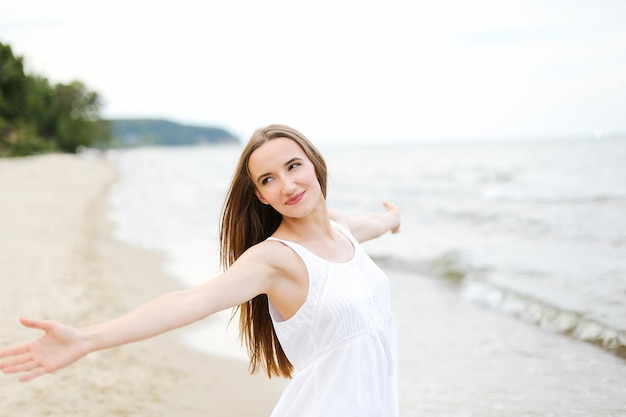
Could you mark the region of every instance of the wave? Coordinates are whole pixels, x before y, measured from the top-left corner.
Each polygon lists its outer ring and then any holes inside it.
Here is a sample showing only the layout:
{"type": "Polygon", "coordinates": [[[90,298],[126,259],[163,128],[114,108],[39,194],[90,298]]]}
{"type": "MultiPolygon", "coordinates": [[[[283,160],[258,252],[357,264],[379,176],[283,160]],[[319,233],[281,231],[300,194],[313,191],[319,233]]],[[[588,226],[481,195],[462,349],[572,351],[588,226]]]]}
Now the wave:
{"type": "Polygon", "coordinates": [[[576,311],[567,310],[531,295],[491,282],[486,269],[474,267],[466,261],[459,251],[449,251],[435,258],[413,261],[392,257],[375,257],[375,261],[384,268],[400,269],[412,273],[445,279],[459,289],[463,297],[490,310],[509,315],[534,324],[547,331],[558,333],[595,345],[621,358],[626,359],[626,330],[614,328],[607,324],[576,311]]]}
{"type": "Polygon", "coordinates": [[[550,189],[507,189],[495,187],[485,187],[481,192],[482,197],[487,200],[514,203],[556,204],[580,204],[597,203],[620,202],[626,200],[626,194],[620,191],[607,192],[595,192],[591,191],[586,193],[582,191],[568,192],[550,189]]]}
{"type": "Polygon", "coordinates": [[[588,317],[581,313],[563,309],[538,298],[511,290],[494,284],[482,278],[468,276],[462,282],[462,292],[465,297],[470,300],[491,309],[505,313],[535,324],[549,331],[561,333],[598,346],[621,357],[626,359],[626,331],[615,329],[604,323],[588,317]]]}

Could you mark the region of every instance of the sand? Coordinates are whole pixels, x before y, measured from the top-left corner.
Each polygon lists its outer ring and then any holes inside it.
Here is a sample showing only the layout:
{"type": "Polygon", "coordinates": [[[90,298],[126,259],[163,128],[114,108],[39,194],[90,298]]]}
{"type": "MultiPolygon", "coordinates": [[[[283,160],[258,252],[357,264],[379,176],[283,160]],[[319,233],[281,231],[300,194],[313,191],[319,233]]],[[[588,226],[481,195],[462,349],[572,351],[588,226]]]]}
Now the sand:
{"type": "MultiPolygon", "coordinates": [[[[112,226],[106,216],[108,191],[116,179],[116,171],[102,159],[64,155],[48,155],[0,161],[0,346],[5,347],[37,337],[38,333],[22,327],[17,320],[21,316],[40,319],[53,319],[77,326],[84,326],[112,318],[164,292],[179,289],[181,285],[163,272],[163,257],[159,254],[122,244],[112,237],[112,226]]],[[[149,340],[92,354],[69,367],[24,384],[19,383],[15,375],[0,375],[0,417],[41,416],[187,416],[268,416],[286,383],[282,380],[269,380],[263,375],[250,376],[245,362],[210,356],[181,345],[182,329],[149,340]]]]}

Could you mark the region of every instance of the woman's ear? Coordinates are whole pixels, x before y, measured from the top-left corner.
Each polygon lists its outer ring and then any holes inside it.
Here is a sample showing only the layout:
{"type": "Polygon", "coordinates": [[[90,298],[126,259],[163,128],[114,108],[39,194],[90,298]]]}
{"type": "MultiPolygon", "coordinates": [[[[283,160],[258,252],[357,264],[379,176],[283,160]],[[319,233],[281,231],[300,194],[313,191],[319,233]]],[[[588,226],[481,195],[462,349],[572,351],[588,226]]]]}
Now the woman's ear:
{"type": "Polygon", "coordinates": [[[269,204],[261,195],[258,191],[255,191],[255,193],[257,197],[261,203],[267,205],[269,204]]]}

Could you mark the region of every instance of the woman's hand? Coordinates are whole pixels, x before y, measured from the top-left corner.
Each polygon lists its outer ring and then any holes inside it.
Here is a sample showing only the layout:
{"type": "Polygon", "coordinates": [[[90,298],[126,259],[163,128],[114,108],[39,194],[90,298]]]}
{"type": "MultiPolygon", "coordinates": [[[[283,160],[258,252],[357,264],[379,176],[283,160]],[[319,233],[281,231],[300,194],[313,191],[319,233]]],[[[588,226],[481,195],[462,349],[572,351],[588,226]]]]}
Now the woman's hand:
{"type": "Polygon", "coordinates": [[[19,381],[25,382],[42,375],[53,372],[71,364],[87,354],[89,350],[86,341],[82,336],[78,329],[53,321],[42,321],[32,320],[21,318],[21,323],[27,327],[44,331],[45,335],[33,341],[0,351],[0,369],[6,374],[23,373],[19,381]]]}
{"type": "Polygon", "coordinates": [[[392,234],[398,233],[400,229],[400,213],[398,208],[393,204],[384,200],[383,204],[387,210],[386,213],[388,217],[388,225],[389,229],[392,234]]]}

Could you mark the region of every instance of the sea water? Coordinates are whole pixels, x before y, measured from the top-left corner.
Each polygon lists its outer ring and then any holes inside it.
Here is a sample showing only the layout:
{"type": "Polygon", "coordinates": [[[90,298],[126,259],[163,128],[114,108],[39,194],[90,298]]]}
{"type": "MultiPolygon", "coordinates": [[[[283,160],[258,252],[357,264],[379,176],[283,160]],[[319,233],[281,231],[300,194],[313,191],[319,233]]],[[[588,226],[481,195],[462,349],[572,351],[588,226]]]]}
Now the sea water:
{"type": "MultiPolygon", "coordinates": [[[[555,362],[566,363],[565,357],[549,358],[548,340],[579,356],[604,363],[603,368],[560,367],[557,372],[582,374],[589,369],[612,374],[579,390],[603,392],[612,401],[603,415],[626,412],[611,389],[626,379],[624,360],[626,353],[626,140],[545,141],[347,145],[320,145],[329,167],[328,207],[352,214],[383,210],[382,200],[392,201],[402,212],[402,232],[365,243],[364,247],[391,277],[401,344],[400,361],[402,372],[400,399],[405,415],[545,415],[545,409],[553,406],[549,400],[541,413],[504,412],[493,405],[494,398],[512,405],[510,394],[483,398],[483,405],[467,406],[454,413],[450,404],[477,397],[472,389],[456,387],[456,400],[443,394],[453,383],[446,378],[439,379],[440,389],[424,395],[438,384],[425,385],[423,374],[436,375],[413,355],[438,354],[424,345],[437,334],[440,341],[429,342],[432,347],[446,339],[444,328],[474,329],[474,333],[497,329],[491,336],[466,335],[464,349],[474,351],[484,366],[494,358],[485,352],[506,350],[507,363],[524,366],[524,356],[541,357],[546,367],[555,362]],[[530,331],[534,342],[521,353],[517,342],[506,345],[507,335],[530,331]],[[450,314],[462,314],[471,324],[445,323],[450,314]],[[437,320],[425,320],[426,315],[438,311],[437,320]],[[422,330],[430,323],[437,323],[438,329],[422,330]],[[436,410],[429,406],[438,402],[445,405],[436,410]],[[419,296],[408,296],[408,291],[419,291],[419,296]],[[426,325],[416,330],[416,321],[426,325]]],[[[129,243],[166,253],[168,271],[186,286],[194,286],[219,273],[218,231],[221,206],[241,149],[238,145],[179,148],[148,148],[110,152],[108,157],[123,174],[110,195],[111,213],[118,238],[129,243]]],[[[225,332],[229,312],[189,335],[186,343],[216,354],[246,359],[236,342],[236,329],[225,332]]],[[[467,378],[484,378],[473,371],[467,378]]],[[[449,346],[445,350],[448,356],[456,354],[449,346]]],[[[528,373],[534,379],[544,373],[528,373]]],[[[584,410],[575,415],[593,415],[584,410]]]]}

